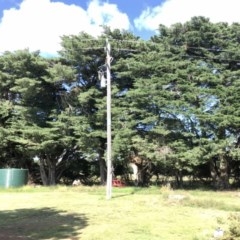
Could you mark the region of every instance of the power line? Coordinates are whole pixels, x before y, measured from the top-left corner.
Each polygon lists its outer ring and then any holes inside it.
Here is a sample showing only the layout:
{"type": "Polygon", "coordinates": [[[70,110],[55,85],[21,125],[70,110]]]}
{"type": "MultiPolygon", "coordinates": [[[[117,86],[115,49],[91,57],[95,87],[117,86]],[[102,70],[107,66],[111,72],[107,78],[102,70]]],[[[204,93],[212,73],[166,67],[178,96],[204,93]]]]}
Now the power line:
{"type": "MultiPolygon", "coordinates": [[[[110,41],[116,44],[124,43],[137,44],[134,46],[132,46],[132,48],[122,48],[119,46],[113,46],[115,47],[111,50],[118,51],[138,52],[140,52],[144,49],[134,49],[134,48],[138,48],[140,47],[136,45],[141,43],[141,47],[147,47],[148,45],[159,46],[161,45],[161,43],[151,42],[153,41],[135,40],[128,40],[113,38],[111,38],[110,41]]],[[[206,50],[215,53],[225,52],[226,53],[232,53],[230,54],[236,53],[235,51],[223,49],[215,48],[200,47],[188,46],[188,43],[185,43],[184,45],[178,46],[169,45],[169,47],[172,47],[176,49],[183,49],[187,50],[189,49],[202,50],[206,50]]],[[[82,48],[77,47],[76,51],[79,50],[87,50],[102,49],[106,49],[103,47],[98,47],[82,48]]],[[[83,41],[81,42],[88,41],[94,41],[98,43],[103,42],[103,39],[88,39],[84,38],[79,40],[83,41]]],[[[223,58],[220,60],[231,61],[240,61],[240,60],[236,59],[235,60],[223,58]]],[[[161,50],[164,51],[164,49],[161,50]]],[[[208,59],[213,59],[211,58],[210,58],[208,59]]]]}
{"type": "MultiPolygon", "coordinates": [[[[141,44],[141,47],[146,47],[151,45],[154,46],[161,46],[161,42],[158,43],[150,41],[146,41],[141,39],[132,40],[128,40],[115,38],[110,38],[110,41],[118,45],[122,43],[136,44],[135,46],[132,46],[132,48],[128,48],[119,46],[114,46],[112,50],[112,51],[116,52],[120,51],[133,52],[140,52],[144,49],[134,49],[139,47],[137,44],[141,44]]],[[[82,51],[101,50],[106,50],[104,39],[99,38],[99,39],[94,38],[88,39],[90,38],[78,38],[77,41],[79,41],[83,43],[86,42],[94,42],[98,44],[102,42],[102,46],[82,47],[78,47],[77,45],[75,50],[60,50],[61,53],[61,51],[66,53],[70,52],[74,52],[84,50],[82,51]]],[[[170,48],[179,49],[183,49],[187,50],[189,49],[202,50],[206,50],[215,53],[225,52],[226,53],[232,53],[230,54],[236,53],[235,51],[222,49],[214,48],[200,47],[188,46],[188,42],[179,46],[169,45],[170,48]]],[[[215,60],[224,61],[229,61],[240,62],[240,59],[234,59],[222,58],[220,59],[215,57],[201,56],[192,55],[187,57],[198,58],[215,60]]],[[[167,51],[165,46],[165,49],[162,49],[161,52],[166,51],[167,51]]],[[[2,52],[0,56],[3,56],[5,52],[2,52]]],[[[74,45],[74,42],[72,42],[72,45],[74,45]]]]}
{"type": "Polygon", "coordinates": [[[219,53],[220,52],[233,53],[237,53],[234,51],[226,50],[222,49],[224,50],[211,48],[199,47],[192,47],[185,45],[186,50],[189,49],[205,50],[207,50],[213,52],[219,53]]]}
{"type": "MultiPolygon", "coordinates": [[[[136,43],[140,44],[140,43],[144,45],[154,45],[158,46],[162,43],[160,42],[147,41],[140,39],[132,40],[128,40],[115,38],[112,38],[108,39],[112,42],[119,43],[136,43]]],[[[221,49],[217,49],[204,47],[194,47],[188,46],[188,42],[184,42],[181,46],[173,46],[173,45],[171,46],[177,48],[181,48],[183,47],[189,49],[199,49],[219,52],[223,52],[236,53],[233,51],[221,49]]],[[[90,41],[101,42],[104,44],[104,40],[102,39],[96,39],[80,38],[81,42],[86,42],[90,41]]]]}
{"type": "Polygon", "coordinates": [[[205,56],[207,57],[202,56],[190,55],[181,55],[184,57],[190,58],[203,59],[216,60],[222,62],[236,62],[240,64],[240,59],[231,59],[223,58],[209,57],[205,56]]]}

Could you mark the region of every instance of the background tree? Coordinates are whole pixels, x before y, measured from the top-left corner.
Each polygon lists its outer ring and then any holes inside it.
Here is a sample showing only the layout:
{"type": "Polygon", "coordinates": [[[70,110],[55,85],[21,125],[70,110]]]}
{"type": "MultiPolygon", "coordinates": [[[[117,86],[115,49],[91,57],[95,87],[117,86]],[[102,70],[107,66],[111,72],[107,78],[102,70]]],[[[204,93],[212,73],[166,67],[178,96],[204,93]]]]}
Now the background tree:
{"type": "MultiPolygon", "coordinates": [[[[183,175],[199,173],[199,167],[208,164],[211,171],[211,176],[216,186],[227,188],[231,166],[232,159],[229,155],[229,149],[235,146],[230,142],[233,138],[236,143],[238,136],[238,98],[235,94],[239,87],[237,58],[232,59],[226,57],[226,53],[232,52],[235,46],[239,44],[237,38],[232,37],[237,31],[238,24],[229,25],[222,23],[216,24],[210,23],[208,19],[201,17],[196,17],[184,24],[175,24],[169,28],[159,25],[159,36],[153,36],[150,42],[146,42],[145,50],[117,63],[123,71],[118,75],[130,77],[134,87],[125,93],[125,97],[128,101],[128,122],[133,124],[127,128],[135,131],[129,142],[128,146],[134,153],[146,159],[150,159],[165,167],[165,171],[171,170],[171,175],[176,176],[177,183],[181,185],[183,175]],[[166,161],[156,150],[164,146],[171,149],[166,161]],[[234,91],[231,86],[224,83],[226,75],[231,78],[232,74],[236,77],[234,83],[234,91]],[[233,92],[236,102],[228,101],[233,92]],[[228,43],[223,39],[232,39],[228,43]],[[230,29],[234,27],[234,33],[230,29]]],[[[235,53],[239,52],[235,49],[235,53]]]]}
{"type": "MultiPolygon", "coordinates": [[[[106,68],[105,62],[106,58],[106,54],[104,51],[106,37],[108,37],[110,41],[113,40],[116,42],[112,45],[112,53],[113,61],[121,56],[126,57],[128,53],[122,52],[118,45],[122,40],[135,39],[133,35],[127,32],[122,32],[118,30],[112,31],[108,28],[105,28],[103,35],[96,39],[84,33],[82,33],[77,36],[64,36],[62,39],[62,43],[63,49],[60,53],[63,59],[68,59],[69,64],[75,68],[77,73],[76,81],[71,90],[72,91],[78,90],[78,102],[75,106],[76,111],[75,124],[75,133],[78,137],[78,143],[80,148],[84,149],[85,158],[92,162],[96,161],[99,162],[99,169],[101,184],[104,184],[106,180],[106,169],[105,154],[107,138],[106,133],[106,88],[101,88],[98,76],[99,70],[105,74],[106,68]]],[[[120,96],[121,91],[124,91],[126,83],[119,83],[112,72],[113,96],[116,98],[120,96]]],[[[121,110],[117,109],[113,104],[112,109],[113,116],[116,113],[120,114],[121,110]]]]}
{"type": "Polygon", "coordinates": [[[160,174],[165,177],[174,176],[178,186],[183,186],[183,176],[202,179],[210,179],[217,188],[229,188],[229,177],[239,180],[240,141],[239,124],[239,65],[240,54],[239,49],[240,25],[236,23],[229,25],[225,23],[213,24],[205,17],[195,17],[183,24],[178,23],[168,27],[159,24],[159,33],[146,42],[126,31],[114,30],[105,27],[102,35],[96,39],[85,33],[62,37],[62,47],[59,58],[47,59],[40,56],[38,52],[20,51],[4,53],[0,58],[0,150],[1,167],[33,167],[33,157],[37,155],[43,184],[50,185],[59,182],[61,177],[74,179],[84,173],[84,181],[89,183],[89,177],[99,175],[101,184],[106,184],[106,168],[105,155],[107,138],[106,133],[106,88],[101,88],[98,73],[106,74],[106,54],[104,50],[106,37],[110,41],[112,49],[111,75],[112,89],[112,154],[115,174],[124,174],[124,169],[128,170],[129,163],[134,163],[138,170],[137,185],[148,185],[152,174],[160,174]]]}
{"type": "Polygon", "coordinates": [[[60,63],[42,58],[38,52],[31,53],[28,50],[11,53],[7,53],[1,57],[1,82],[3,90],[1,91],[5,97],[5,103],[11,106],[8,116],[3,124],[7,135],[5,139],[8,148],[5,148],[5,157],[8,157],[7,165],[13,167],[31,167],[34,155],[39,156],[41,177],[44,185],[54,185],[61,175],[63,169],[55,169],[62,163],[64,158],[69,158],[72,154],[71,152],[74,147],[74,143],[68,123],[66,115],[67,115],[66,90],[62,85],[62,78],[66,81],[74,76],[73,71],[67,71],[65,66],[59,67],[60,63]]]}

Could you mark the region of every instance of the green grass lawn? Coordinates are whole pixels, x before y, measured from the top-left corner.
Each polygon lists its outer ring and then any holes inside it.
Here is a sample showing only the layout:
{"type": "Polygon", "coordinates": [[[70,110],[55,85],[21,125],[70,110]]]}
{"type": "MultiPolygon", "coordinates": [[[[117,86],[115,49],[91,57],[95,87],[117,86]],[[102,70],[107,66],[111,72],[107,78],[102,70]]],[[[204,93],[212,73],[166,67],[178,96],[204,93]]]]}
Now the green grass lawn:
{"type": "Polygon", "coordinates": [[[231,213],[240,211],[240,192],[225,192],[203,191],[198,190],[194,191],[175,191],[163,188],[152,187],[143,189],[139,188],[113,188],[113,196],[111,200],[106,200],[105,187],[60,187],[60,186],[48,188],[44,187],[32,187],[29,186],[21,188],[0,190],[0,239],[8,240],[9,239],[20,240],[31,239],[38,240],[42,239],[103,240],[195,240],[207,240],[212,239],[213,232],[218,226],[225,230],[228,226],[228,217],[231,213]]]}

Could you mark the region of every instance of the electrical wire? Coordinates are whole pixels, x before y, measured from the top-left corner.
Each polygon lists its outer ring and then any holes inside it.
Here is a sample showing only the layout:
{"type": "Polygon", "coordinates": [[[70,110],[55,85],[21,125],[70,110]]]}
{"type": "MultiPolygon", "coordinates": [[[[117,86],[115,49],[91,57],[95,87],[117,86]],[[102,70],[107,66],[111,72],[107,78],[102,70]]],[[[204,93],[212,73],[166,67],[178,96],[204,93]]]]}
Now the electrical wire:
{"type": "Polygon", "coordinates": [[[217,60],[221,62],[221,61],[224,62],[235,62],[239,63],[240,66],[240,59],[230,59],[224,58],[208,57],[201,56],[191,55],[183,55],[181,56],[189,58],[204,59],[217,60]]]}
{"type": "MultiPolygon", "coordinates": [[[[235,51],[222,49],[218,49],[201,47],[191,47],[186,43],[180,46],[171,46],[169,47],[174,47],[175,49],[179,48],[178,49],[184,48],[185,49],[205,50],[218,53],[222,52],[231,53],[236,53],[235,51]]],[[[125,40],[113,38],[110,38],[109,41],[111,41],[115,43],[130,43],[141,44],[147,46],[148,44],[151,45],[159,46],[161,43],[156,43],[151,41],[137,40],[125,40]]],[[[116,47],[112,50],[119,51],[140,52],[142,51],[142,49],[136,50],[137,49],[124,48],[116,47]]],[[[94,47],[90,48],[77,48],[77,50],[83,50],[106,49],[103,47],[94,47]]],[[[84,41],[92,41],[101,42],[103,43],[102,39],[86,39],[84,38],[79,40],[84,41]]],[[[226,59],[223,58],[220,60],[225,61],[233,61],[240,62],[240,60],[238,59],[226,59]]],[[[204,58],[214,59],[215,58],[205,57],[201,57],[204,58]]],[[[217,57],[216,60],[218,60],[217,57]]]]}
{"type": "MultiPolygon", "coordinates": [[[[142,44],[142,46],[154,45],[155,46],[160,46],[161,43],[158,43],[150,41],[140,40],[142,39],[136,40],[128,40],[113,38],[109,38],[109,41],[119,44],[121,43],[142,44]]],[[[184,48],[185,50],[190,49],[201,50],[205,50],[218,53],[223,52],[228,53],[232,53],[230,54],[236,53],[235,51],[222,49],[218,49],[201,47],[194,47],[188,46],[188,43],[186,43],[180,46],[171,46],[171,45],[168,47],[172,47],[176,49],[180,49],[184,48]]],[[[93,50],[105,50],[105,46],[99,46],[93,47],[95,46],[91,47],[76,47],[76,50],[64,50],[61,52],[70,53],[82,50],[90,51],[93,50]]],[[[240,62],[240,59],[231,59],[223,58],[219,59],[214,57],[210,57],[194,56],[192,55],[188,57],[207,59],[223,61],[227,61],[240,62]]],[[[119,45],[111,50],[116,51],[137,52],[142,52],[142,49],[121,48],[119,45]]],[[[84,43],[85,42],[93,42],[100,43],[104,44],[104,39],[99,39],[79,38],[80,42],[84,43]]],[[[4,55],[4,51],[3,54],[1,51],[0,56],[4,55]]],[[[161,50],[164,51],[164,50],[165,49],[161,50]]]]}

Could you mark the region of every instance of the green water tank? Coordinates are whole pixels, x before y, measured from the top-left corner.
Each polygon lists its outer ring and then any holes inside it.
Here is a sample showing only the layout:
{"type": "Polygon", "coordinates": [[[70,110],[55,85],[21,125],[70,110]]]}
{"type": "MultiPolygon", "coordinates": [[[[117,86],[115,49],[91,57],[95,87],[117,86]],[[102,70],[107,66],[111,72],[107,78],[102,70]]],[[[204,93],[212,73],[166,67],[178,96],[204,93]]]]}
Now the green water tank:
{"type": "Polygon", "coordinates": [[[6,169],[0,169],[0,187],[8,188],[11,187],[20,187],[26,185],[28,180],[28,170],[26,169],[8,168],[6,169]]]}

